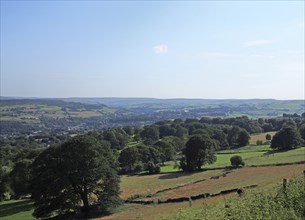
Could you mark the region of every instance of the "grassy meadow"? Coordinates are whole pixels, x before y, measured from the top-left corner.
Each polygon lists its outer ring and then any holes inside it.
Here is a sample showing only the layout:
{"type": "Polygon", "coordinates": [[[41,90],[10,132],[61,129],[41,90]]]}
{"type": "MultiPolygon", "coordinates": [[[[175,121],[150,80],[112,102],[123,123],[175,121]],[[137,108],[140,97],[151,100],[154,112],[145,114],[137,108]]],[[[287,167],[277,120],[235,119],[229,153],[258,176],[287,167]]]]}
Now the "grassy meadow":
{"type": "Polygon", "coordinates": [[[33,202],[27,199],[23,200],[15,200],[5,201],[0,203],[0,219],[3,220],[13,220],[11,219],[20,220],[27,220],[34,219],[34,217],[32,215],[34,209],[33,208],[33,202]]]}
{"type": "MultiPolygon", "coordinates": [[[[294,149],[289,151],[279,152],[275,152],[270,149],[269,145],[262,145],[260,146],[248,146],[240,148],[220,151],[216,153],[217,159],[215,163],[206,165],[203,167],[206,169],[223,168],[231,166],[230,162],[230,158],[235,155],[238,155],[242,157],[247,167],[248,166],[256,166],[276,164],[287,163],[292,163],[301,161],[305,161],[305,157],[304,153],[305,151],[305,147],[294,149]]],[[[165,162],[165,166],[161,166],[161,172],[176,172],[180,170],[176,167],[174,167],[175,163],[174,161],[165,162]]]]}

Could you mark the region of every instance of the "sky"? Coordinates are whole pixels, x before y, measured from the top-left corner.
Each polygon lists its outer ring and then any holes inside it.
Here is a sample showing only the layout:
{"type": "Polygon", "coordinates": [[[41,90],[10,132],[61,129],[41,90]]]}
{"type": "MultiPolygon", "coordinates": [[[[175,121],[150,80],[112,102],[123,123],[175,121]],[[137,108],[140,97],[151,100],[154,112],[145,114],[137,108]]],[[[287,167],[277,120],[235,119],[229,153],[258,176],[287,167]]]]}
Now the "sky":
{"type": "Polygon", "coordinates": [[[260,98],[287,99],[304,99],[304,1],[123,1],[5,1],[1,0],[1,96],[36,97],[142,97],[165,98],[244,99],[260,98]]]}

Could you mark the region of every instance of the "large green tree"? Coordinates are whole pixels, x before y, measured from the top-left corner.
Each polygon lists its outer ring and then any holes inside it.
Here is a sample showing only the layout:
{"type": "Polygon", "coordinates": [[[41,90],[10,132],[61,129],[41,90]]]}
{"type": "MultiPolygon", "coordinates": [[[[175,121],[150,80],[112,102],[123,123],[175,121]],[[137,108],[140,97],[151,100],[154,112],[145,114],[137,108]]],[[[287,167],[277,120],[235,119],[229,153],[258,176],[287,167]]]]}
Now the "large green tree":
{"type": "Polygon", "coordinates": [[[49,148],[40,154],[33,163],[32,168],[32,173],[31,190],[35,208],[33,215],[37,218],[47,218],[53,215],[60,214],[65,214],[71,212],[77,212],[80,210],[87,214],[92,207],[98,208],[105,212],[110,210],[119,203],[119,178],[117,174],[117,160],[112,151],[108,143],[104,142],[100,142],[92,136],[88,135],[82,135],[71,139],[61,145],[49,148]]]}
{"type": "Polygon", "coordinates": [[[164,162],[171,160],[173,160],[176,153],[175,148],[172,143],[163,141],[159,141],[155,143],[154,146],[161,154],[161,161],[164,165],[164,162]]]}
{"type": "Polygon", "coordinates": [[[195,135],[190,138],[186,144],[186,148],[184,149],[185,161],[182,160],[181,167],[183,170],[188,171],[200,170],[202,165],[206,164],[210,164],[216,161],[215,150],[216,145],[214,141],[209,136],[203,135],[195,135]]]}
{"type": "Polygon", "coordinates": [[[142,171],[143,167],[142,161],[141,160],[141,156],[139,152],[137,147],[128,147],[126,148],[125,148],[120,152],[119,159],[121,170],[122,173],[129,173],[138,172],[142,171]]]}
{"type": "Polygon", "coordinates": [[[14,197],[17,198],[29,194],[30,174],[30,166],[32,162],[33,161],[26,159],[22,159],[24,160],[19,161],[14,165],[13,169],[10,174],[10,185],[14,193],[14,197]]]}
{"type": "Polygon", "coordinates": [[[146,126],[140,134],[142,139],[152,141],[152,142],[155,141],[159,140],[159,131],[157,127],[155,126],[146,126]]]}
{"type": "Polygon", "coordinates": [[[284,126],[283,128],[274,135],[271,141],[271,148],[278,150],[287,150],[295,148],[301,144],[302,142],[302,140],[300,134],[294,126],[284,126]]]}
{"type": "Polygon", "coordinates": [[[241,147],[244,146],[248,145],[249,144],[250,136],[246,130],[244,129],[242,129],[238,134],[237,142],[237,146],[241,147]]]}
{"type": "Polygon", "coordinates": [[[158,166],[161,161],[161,155],[162,155],[160,151],[153,147],[144,145],[137,145],[139,146],[130,147],[123,149],[120,154],[119,159],[120,164],[122,173],[137,173],[143,170],[149,171],[151,174],[150,169],[153,166],[158,166]]]}

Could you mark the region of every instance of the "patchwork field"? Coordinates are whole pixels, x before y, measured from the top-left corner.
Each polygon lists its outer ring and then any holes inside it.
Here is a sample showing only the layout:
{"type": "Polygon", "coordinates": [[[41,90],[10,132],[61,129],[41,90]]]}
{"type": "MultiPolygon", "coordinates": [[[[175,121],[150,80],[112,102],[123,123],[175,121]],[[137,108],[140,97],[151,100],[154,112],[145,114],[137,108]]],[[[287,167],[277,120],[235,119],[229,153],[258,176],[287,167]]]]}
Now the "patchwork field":
{"type": "Polygon", "coordinates": [[[273,136],[276,132],[266,132],[264,133],[263,133],[251,135],[250,142],[249,140],[251,146],[252,145],[256,145],[257,140],[258,141],[262,141],[264,142],[268,141],[266,139],[266,135],[269,134],[272,138],[273,136]]]}
{"type": "MultiPolygon", "coordinates": [[[[269,145],[264,145],[260,146],[248,146],[236,149],[220,151],[216,153],[217,161],[212,164],[205,165],[204,168],[209,169],[220,168],[224,168],[230,166],[230,158],[235,155],[238,155],[242,157],[246,165],[247,166],[268,165],[273,164],[292,163],[301,161],[305,161],[305,147],[303,147],[283,152],[275,152],[270,149],[269,145]]],[[[161,167],[161,172],[176,172],[180,170],[178,168],[174,168],[175,162],[171,161],[164,164],[166,165],[161,167]]]]}
{"type": "MultiPolygon", "coordinates": [[[[122,199],[133,199],[135,201],[164,201],[168,199],[176,199],[186,197],[194,196],[205,193],[216,194],[222,191],[253,185],[257,185],[260,188],[264,188],[272,189],[275,185],[280,184],[283,178],[292,178],[302,175],[303,170],[305,170],[305,147],[300,148],[284,152],[273,152],[268,144],[260,146],[248,146],[241,148],[222,151],[217,152],[217,159],[216,163],[205,166],[205,170],[201,172],[191,173],[192,174],[179,172],[178,168],[174,168],[175,162],[167,162],[161,169],[164,173],[156,175],[144,175],[122,176],[121,181],[122,199]],[[234,155],[241,155],[248,167],[230,170],[230,158],[234,155]],[[294,162],[302,162],[302,164],[296,164],[286,165],[294,162]],[[288,163],[285,165],[278,165],[284,163],[288,163]]],[[[158,219],[164,216],[179,212],[180,209],[188,208],[190,204],[187,202],[154,204],[149,205],[131,204],[125,204],[117,210],[115,214],[100,219],[158,219]]],[[[205,205],[212,206],[212,212],[214,206],[223,205],[225,198],[236,197],[236,192],[225,196],[219,196],[196,200],[192,201],[192,208],[188,209],[203,207],[205,205]]]]}
{"type": "MultiPolygon", "coordinates": [[[[247,190],[265,189],[272,190],[275,185],[281,184],[283,178],[292,178],[302,175],[303,170],[305,170],[305,147],[300,148],[284,152],[276,152],[271,151],[269,146],[265,145],[261,146],[249,146],[237,149],[221,151],[217,152],[217,159],[216,163],[203,167],[205,168],[202,172],[185,173],[173,168],[174,162],[168,162],[162,168],[163,173],[154,175],[127,175],[121,176],[121,198],[130,202],[138,201],[139,202],[152,201],[154,204],[146,205],[127,203],[117,208],[114,214],[97,219],[159,219],[163,217],[179,213],[180,209],[192,211],[193,210],[200,211],[203,207],[207,207],[213,212],[214,207],[223,206],[225,200],[232,197],[236,198],[236,193],[232,193],[219,195],[202,199],[194,200],[191,203],[187,201],[172,203],[157,203],[171,199],[187,198],[194,196],[207,193],[212,194],[217,194],[225,190],[229,190],[253,185],[257,185],[257,188],[247,190]],[[246,164],[246,167],[237,169],[230,169],[230,157],[234,155],[241,155],[246,164]],[[291,164],[297,162],[302,164],[291,164]],[[191,204],[192,208],[188,208],[191,204]]],[[[34,219],[31,215],[33,210],[32,203],[28,200],[12,201],[0,203],[0,219],[34,219]]]]}
{"type": "MultiPolygon", "coordinates": [[[[305,168],[305,164],[301,164],[299,165],[273,166],[261,167],[250,167],[232,170],[233,171],[225,176],[226,177],[221,176],[215,180],[214,175],[223,173],[226,170],[217,170],[217,172],[208,171],[204,171],[200,173],[196,173],[185,178],[182,178],[185,176],[176,177],[176,185],[173,181],[163,185],[161,183],[162,176],[166,176],[168,174],[164,174],[149,176],[136,176],[130,177],[124,176],[122,179],[122,197],[125,198],[132,193],[132,183],[135,183],[134,188],[140,190],[135,192],[151,193],[163,189],[168,189],[171,185],[174,189],[145,198],[139,199],[144,201],[151,200],[185,197],[188,197],[204,193],[218,193],[223,190],[253,185],[258,185],[258,188],[269,188],[274,186],[280,184],[283,178],[288,178],[288,179],[303,175],[302,173],[305,168]],[[196,179],[207,180],[191,184],[196,179]],[[191,176],[192,178],[187,178],[191,176]]],[[[116,214],[98,219],[158,219],[164,216],[177,212],[182,208],[188,208],[190,204],[189,202],[182,202],[180,203],[169,203],[150,205],[126,204],[119,208],[116,214]]],[[[224,200],[231,197],[236,197],[236,193],[224,195],[204,199],[200,199],[192,201],[192,208],[214,205],[224,203],[224,200]]]]}

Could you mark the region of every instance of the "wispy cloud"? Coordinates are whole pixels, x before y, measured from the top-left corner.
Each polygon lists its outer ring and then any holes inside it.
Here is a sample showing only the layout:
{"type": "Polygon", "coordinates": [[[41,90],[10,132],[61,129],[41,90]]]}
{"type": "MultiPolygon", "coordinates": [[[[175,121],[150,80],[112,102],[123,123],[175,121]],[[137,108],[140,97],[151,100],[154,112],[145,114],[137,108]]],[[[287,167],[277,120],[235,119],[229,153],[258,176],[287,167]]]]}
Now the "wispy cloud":
{"type": "Polygon", "coordinates": [[[251,40],[253,41],[248,41],[240,43],[244,46],[249,47],[251,47],[263,45],[268,45],[274,43],[274,41],[270,40],[251,40]]]}
{"type": "Polygon", "coordinates": [[[167,45],[163,44],[159,44],[161,45],[155,45],[153,48],[154,52],[157,54],[164,54],[168,53],[169,50],[167,45]]]}

